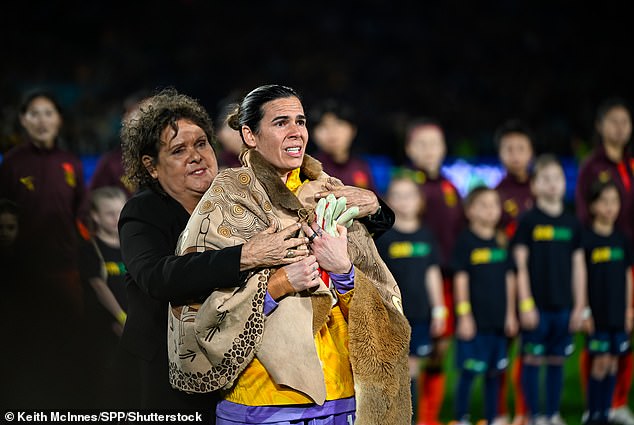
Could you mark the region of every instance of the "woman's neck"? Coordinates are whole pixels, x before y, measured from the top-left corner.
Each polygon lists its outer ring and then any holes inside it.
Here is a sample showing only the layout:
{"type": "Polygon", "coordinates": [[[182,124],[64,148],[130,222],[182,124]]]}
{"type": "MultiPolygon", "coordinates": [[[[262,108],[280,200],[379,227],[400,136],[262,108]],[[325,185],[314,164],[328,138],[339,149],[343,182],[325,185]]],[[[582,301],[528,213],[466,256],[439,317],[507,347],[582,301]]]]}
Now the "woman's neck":
{"type": "Polygon", "coordinates": [[[510,171],[509,169],[508,173],[517,181],[521,183],[525,183],[528,179],[528,172],[527,170],[517,171],[510,171]]]}
{"type": "Polygon", "coordinates": [[[332,152],[331,157],[335,163],[340,164],[345,164],[348,160],[350,156],[348,151],[342,151],[338,152],[332,152]]]}
{"type": "Polygon", "coordinates": [[[44,150],[50,150],[54,148],[55,142],[54,140],[48,141],[41,140],[37,140],[32,138],[31,140],[34,145],[38,148],[44,150]]]}
{"type": "Polygon", "coordinates": [[[619,163],[623,158],[623,147],[619,145],[611,143],[606,141],[604,144],[604,147],[606,155],[612,162],[619,163]]]}
{"type": "Polygon", "coordinates": [[[427,176],[432,179],[436,179],[439,177],[440,173],[440,169],[431,170],[427,170],[423,169],[422,171],[424,171],[427,176]]]}
{"type": "Polygon", "coordinates": [[[191,215],[195,209],[203,194],[200,194],[200,196],[192,197],[194,196],[187,196],[178,198],[174,198],[176,201],[180,203],[183,208],[187,211],[189,215],[191,215]]]}

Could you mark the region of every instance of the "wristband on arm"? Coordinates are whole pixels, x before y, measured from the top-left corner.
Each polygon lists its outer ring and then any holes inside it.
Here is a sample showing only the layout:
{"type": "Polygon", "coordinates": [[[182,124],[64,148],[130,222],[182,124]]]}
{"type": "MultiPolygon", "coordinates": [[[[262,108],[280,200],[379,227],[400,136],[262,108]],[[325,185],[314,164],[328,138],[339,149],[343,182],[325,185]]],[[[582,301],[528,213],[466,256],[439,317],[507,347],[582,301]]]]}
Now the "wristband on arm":
{"type": "Polygon", "coordinates": [[[351,266],[350,272],[346,273],[340,274],[328,272],[329,277],[337,290],[341,295],[353,289],[354,287],[354,279],[355,275],[354,270],[354,266],[351,266]]]}
{"type": "Polygon", "coordinates": [[[519,308],[520,312],[524,313],[532,311],[535,307],[535,303],[533,298],[531,296],[520,301],[519,308]]]}
{"type": "Polygon", "coordinates": [[[446,307],[443,305],[439,305],[441,306],[434,306],[432,309],[432,318],[437,319],[437,318],[441,319],[445,319],[448,315],[448,311],[446,307]]]}
{"type": "Polygon", "coordinates": [[[592,316],[592,312],[590,307],[585,307],[582,311],[581,316],[582,320],[586,320],[590,318],[592,316]]]}
{"type": "Polygon", "coordinates": [[[470,302],[466,301],[463,301],[456,304],[456,314],[459,316],[463,316],[469,314],[472,310],[470,302]]]}
{"type": "Polygon", "coordinates": [[[127,315],[125,311],[121,310],[117,315],[116,318],[119,324],[120,324],[123,326],[124,326],[127,318],[127,315]]]}

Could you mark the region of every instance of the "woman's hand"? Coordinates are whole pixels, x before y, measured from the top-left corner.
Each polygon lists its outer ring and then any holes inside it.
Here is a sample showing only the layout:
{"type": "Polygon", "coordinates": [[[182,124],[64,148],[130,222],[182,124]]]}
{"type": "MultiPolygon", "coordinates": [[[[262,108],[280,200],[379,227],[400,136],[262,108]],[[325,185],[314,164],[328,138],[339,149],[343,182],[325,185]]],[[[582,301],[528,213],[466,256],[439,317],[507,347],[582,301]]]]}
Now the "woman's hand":
{"type": "Polygon", "coordinates": [[[298,222],[277,232],[275,226],[271,226],[253,237],[243,246],[240,261],[240,270],[243,271],[258,267],[270,267],[280,265],[285,265],[295,263],[305,259],[308,255],[310,251],[306,248],[297,248],[308,243],[308,239],[304,237],[293,238],[292,235],[302,227],[298,222]]]}
{"type": "Polygon", "coordinates": [[[322,269],[333,273],[342,274],[347,273],[351,270],[352,264],[349,258],[347,248],[347,229],[345,226],[337,225],[337,229],[339,236],[335,237],[322,230],[314,221],[310,226],[304,223],[302,224],[302,228],[305,234],[309,237],[310,243],[310,249],[316,258],[319,265],[322,269]]]}
{"type": "Polygon", "coordinates": [[[318,266],[315,256],[311,255],[292,264],[287,265],[278,270],[269,278],[268,287],[269,294],[274,300],[278,300],[284,296],[290,294],[303,291],[319,285],[319,278],[318,266]]]}
{"type": "Polygon", "coordinates": [[[359,208],[359,212],[356,218],[361,218],[373,214],[377,212],[380,206],[378,199],[374,193],[370,190],[360,188],[351,186],[338,185],[335,180],[330,178],[325,184],[324,187],[325,191],[319,192],[315,194],[315,199],[318,200],[332,194],[337,198],[346,197],[347,201],[347,207],[357,206],[359,208]]]}

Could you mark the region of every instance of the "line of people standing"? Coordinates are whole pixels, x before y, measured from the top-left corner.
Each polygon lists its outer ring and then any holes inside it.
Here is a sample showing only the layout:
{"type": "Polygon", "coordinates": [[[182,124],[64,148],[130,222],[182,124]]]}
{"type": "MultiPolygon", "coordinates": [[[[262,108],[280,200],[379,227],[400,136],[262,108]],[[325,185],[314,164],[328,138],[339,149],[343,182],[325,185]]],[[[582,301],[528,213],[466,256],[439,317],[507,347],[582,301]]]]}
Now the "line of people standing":
{"type": "MultiPolygon", "coordinates": [[[[473,188],[463,203],[453,186],[440,170],[446,148],[442,130],[436,121],[419,120],[412,122],[405,146],[410,163],[396,175],[388,192],[388,199],[396,214],[396,226],[377,242],[403,289],[405,311],[409,312],[413,325],[411,354],[419,365],[411,370],[412,379],[418,382],[413,390],[417,404],[416,424],[437,424],[443,395],[442,379],[429,372],[445,339],[440,332],[439,320],[450,336],[454,334],[451,324],[455,313],[459,380],[456,398],[455,419],[460,423],[468,423],[467,399],[473,372],[477,371],[486,375],[486,415],[489,423],[508,423],[506,383],[513,385],[515,405],[514,424],[532,423],[559,424],[563,421],[559,411],[563,382],[563,362],[572,350],[571,334],[584,329],[589,335],[587,345],[590,354],[582,354],[581,375],[587,390],[585,420],[594,423],[610,420],[626,424],[634,422],[627,400],[631,385],[631,351],[626,343],[631,337],[631,293],[627,291],[631,270],[630,242],[624,245],[620,238],[630,241],[634,194],[631,184],[634,167],[626,148],[631,136],[631,115],[623,100],[610,99],[599,107],[596,124],[598,143],[594,151],[581,166],[576,191],[576,217],[564,206],[565,180],[563,170],[556,157],[544,155],[535,160],[531,132],[520,121],[510,120],[497,130],[495,139],[506,175],[495,189],[496,197],[484,188],[473,188]],[[499,330],[509,338],[503,349],[491,353],[492,342],[487,349],[464,350],[464,341],[478,343],[473,323],[483,325],[482,309],[490,310],[494,298],[500,306],[513,301],[521,332],[515,340],[514,327],[500,311],[497,324],[499,330]],[[597,221],[610,222],[601,211],[605,188],[597,189],[597,181],[618,188],[613,229],[617,240],[602,241],[608,260],[599,262],[601,267],[616,267],[616,271],[597,281],[597,259],[591,253],[598,237],[590,237],[597,221]],[[483,304],[474,291],[478,286],[479,269],[486,266],[492,274],[496,264],[507,264],[517,282],[506,286],[506,291],[484,291],[491,299],[483,304]],[[494,222],[495,238],[482,229],[483,215],[491,202],[501,216],[486,219],[494,222]],[[438,266],[444,273],[445,305],[438,303],[439,282],[433,270],[438,266]],[[507,374],[508,350],[512,341],[516,341],[519,352],[507,374]],[[545,407],[540,404],[539,375],[545,364],[545,407]],[[609,313],[618,316],[617,323],[606,321],[606,304],[619,306],[609,313]],[[465,252],[470,240],[481,240],[481,246],[473,246],[468,257],[465,252]],[[419,200],[404,179],[419,185],[419,200]],[[609,398],[610,406],[596,400],[599,393],[609,398]],[[616,381],[613,401],[609,395],[611,381],[616,381]],[[614,243],[614,258],[607,255],[609,243],[614,243]],[[605,357],[618,359],[618,369],[614,360],[599,360],[605,357]],[[417,327],[425,328],[425,333],[417,334],[417,327]],[[593,351],[599,345],[603,351],[593,351]]],[[[499,288],[504,288],[507,268],[498,271],[499,288]]],[[[600,229],[604,236],[612,235],[612,227],[600,229]]]]}

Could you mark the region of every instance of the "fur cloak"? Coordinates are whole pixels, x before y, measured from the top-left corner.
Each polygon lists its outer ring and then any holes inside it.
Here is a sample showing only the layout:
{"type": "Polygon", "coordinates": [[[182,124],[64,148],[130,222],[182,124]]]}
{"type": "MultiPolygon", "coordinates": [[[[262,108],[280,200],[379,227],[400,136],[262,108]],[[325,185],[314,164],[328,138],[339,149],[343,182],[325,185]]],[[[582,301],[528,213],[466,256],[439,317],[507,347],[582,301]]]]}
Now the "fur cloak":
{"type": "MultiPolygon", "coordinates": [[[[246,283],[236,282],[236,288],[215,290],[202,304],[170,306],[168,332],[170,380],[173,387],[188,392],[207,392],[229,388],[254,357],[258,358],[278,385],[284,385],[304,393],[319,405],[324,404],[326,392],[322,369],[314,344],[313,336],[326,323],[334,296],[322,281],[316,290],[307,291],[283,298],[274,312],[267,317],[262,313],[268,278],[274,269],[252,271],[246,283]]],[[[380,257],[366,228],[356,220],[348,231],[348,251],[355,268],[354,290],[348,313],[349,351],[354,380],[356,407],[356,425],[378,424],[409,425],[411,420],[411,403],[408,358],[410,326],[402,311],[401,295],[397,283],[380,257]]],[[[301,168],[302,180],[309,180],[294,194],[286,187],[272,166],[256,151],[250,150],[243,154],[244,167],[225,170],[219,174],[194,211],[177,247],[177,254],[223,248],[245,243],[253,236],[274,224],[280,229],[300,221],[309,221],[314,217],[315,193],[323,190],[323,183],[329,178],[323,171],[319,162],[306,155],[301,168]]]]}

